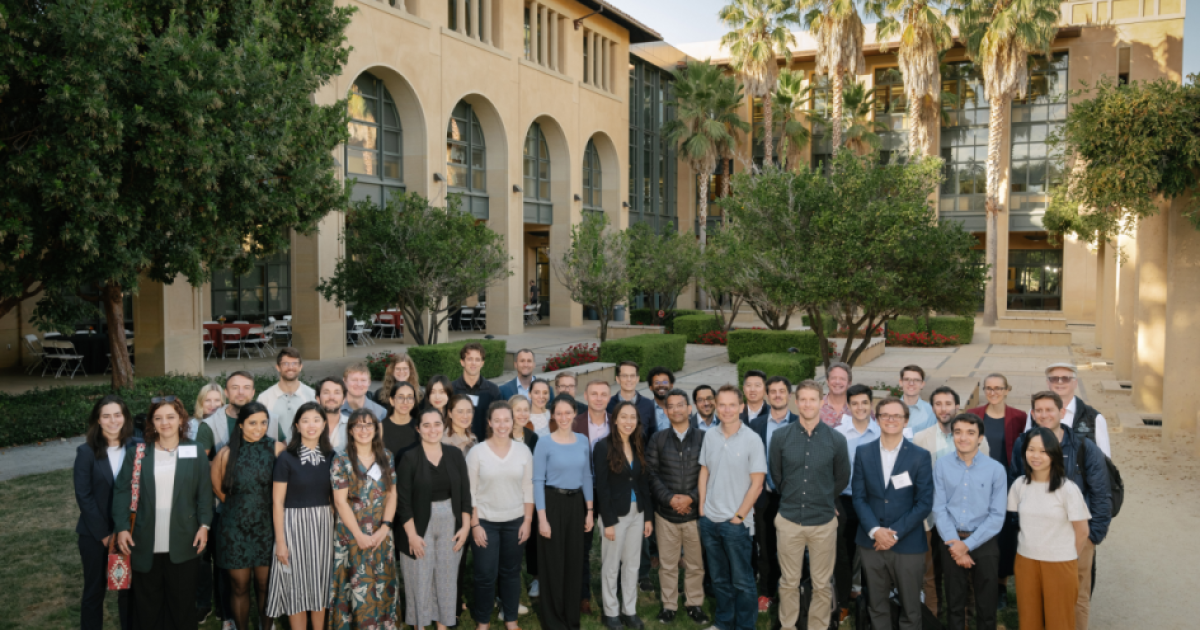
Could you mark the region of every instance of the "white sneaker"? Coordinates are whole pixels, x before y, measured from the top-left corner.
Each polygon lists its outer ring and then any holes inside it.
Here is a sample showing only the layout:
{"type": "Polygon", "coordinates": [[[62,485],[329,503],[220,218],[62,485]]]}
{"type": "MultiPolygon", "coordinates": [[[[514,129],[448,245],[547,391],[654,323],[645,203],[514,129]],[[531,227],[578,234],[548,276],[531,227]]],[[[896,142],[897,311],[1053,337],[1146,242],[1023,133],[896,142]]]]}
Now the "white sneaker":
{"type": "Polygon", "coordinates": [[[529,587],[528,592],[529,597],[534,598],[539,597],[540,593],[539,583],[538,579],[534,579],[531,583],[529,587]]]}
{"type": "Polygon", "coordinates": [[[236,623],[232,620],[225,620],[222,627],[222,630],[236,630],[236,623]]]}
{"type": "MultiPolygon", "coordinates": [[[[498,615],[501,621],[507,621],[504,617],[503,607],[498,597],[496,601],[499,609],[498,615]]],[[[521,616],[525,615],[529,613],[529,609],[525,606],[521,604],[518,604],[518,615],[521,616]]]]}

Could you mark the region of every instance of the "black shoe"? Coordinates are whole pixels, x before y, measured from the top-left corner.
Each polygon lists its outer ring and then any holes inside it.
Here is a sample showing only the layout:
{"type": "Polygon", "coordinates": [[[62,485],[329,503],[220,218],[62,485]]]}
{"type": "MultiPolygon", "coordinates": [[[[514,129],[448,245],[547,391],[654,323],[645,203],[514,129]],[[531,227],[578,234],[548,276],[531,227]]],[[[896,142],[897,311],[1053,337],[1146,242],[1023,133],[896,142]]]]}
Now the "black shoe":
{"type": "Polygon", "coordinates": [[[657,619],[660,623],[669,624],[674,622],[676,615],[676,611],[672,610],[668,610],[664,608],[657,617],[657,619]]]}
{"type": "Polygon", "coordinates": [[[689,618],[695,623],[702,626],[706,626],[709,622],[709,618],[703,611],[701,607],[697,606],[686,607],[686,612],[689,618]]]}
{"type": "Polygon", "coordinates": [[[653,585],[649,577],[641,579],[639,583],[639,589],[643,592],[649,593],[654,591],[653,585]]]}
{"type": "Polygon", "coordinates": [[[626,628],[629,628],[635,630],[643,630],[644,625],[641,619],[635,615],[625,615],[620,615],[620,620],[626,628]]]}
{"type": "Polygon", "coordinates": [[[623,626],[621,619],[616,616],[610,617],[602,615],[602,622],[605,627],[614,630],[622,630],[623,626]]]}

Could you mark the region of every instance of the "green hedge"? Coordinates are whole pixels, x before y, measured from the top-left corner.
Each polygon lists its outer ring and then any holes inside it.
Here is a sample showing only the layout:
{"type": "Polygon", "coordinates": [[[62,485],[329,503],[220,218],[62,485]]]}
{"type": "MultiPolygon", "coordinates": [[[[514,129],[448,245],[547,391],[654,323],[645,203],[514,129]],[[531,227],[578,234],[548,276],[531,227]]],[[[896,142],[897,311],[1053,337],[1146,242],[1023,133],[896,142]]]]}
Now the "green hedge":
{"type": "MultiPolygon", "coordinates": [[[[826,315],[822,317],[824,330],[825,334],[830,336],[837,331],[837,321],[831,316],[826,315]]],[[[807,315],[802,315],[802,324],[811,328],[810,317],[807,315]]]]}
{"type": "Polygon", "coordinates": [[[459,353],[462,347],[469,343],[474,342],[481,344],[485,352],[485,361],[481,374],[483,378],[495,378],[501,376],[504,370],[506,350],[506,340],[469,339],[461,341],[410,347],[407,352],[415,364],[424,386],[432,376],[441,374],[453,381],[462,376],[459,353]]]}
{"type": "Polygon", "coordinates": [[[746,357],[737,362],[738,383],[742,383],[746,373],[750,370],[759,370],[766,373],[767,377],[782,376],[786,378],[794,385],[804,380],[815,378],[817,361],[815,356],[796,353],[769,353],[746,357]]]}
{"type": "Polygon", "coordinates": [[[676,372],[683,370],[687,339],[684,335],[670,335],[648,334],[623,339],[601,342],[599,361],[617,364],[624,361],[634,361],[639,365],[640,379],[646,381],[651,367],[662,366],[676,372]]]}
{"type": "Polygon", "coordinates": [[[818,336],[813,331],[782,331],[741,329],[730,331],[727,340],[728,361],[735,363],[746,357],[762,354],[777,353],[786,353],[791,346],[797,348],[800,354],[812,356],[821,356],[818,336]]]}
{"type": "MultiPolygon", "coordinates": [[[[629,309],[629,323],[635,325],[653,325],[654,320],[659,309],[645,308],[637,308],[633,309],[629,309]]],[[[703,315],[702,311],[687,309],[677,309],[673,311],[667,311],[664,323],[667,333],[674,333],[673,326],[674,319],[682,316],[703,315]]]]}
{"type": "Polygon", "coordinates": [[[703,335],[711,331],[723,330],[720,318],[715,315],[688,315],[676,317],[673,323],[674,333],[683,335],[687,338],[687,342],[693,344],[698,343],[703,335]]]}
{"type": "MultiPolygon", "coordinates": [[[[955,335],[961,344],[968,344],[972,341],[975,321],[973,317],[942,316],[929,318],[933,330],[943,335],[955,335]]],[[[906,334],[925,331],[925,318],[900,317],[888,323],[888,332],[896,332],[900,334],[906,334]]]]}
{"type": "MultiPolygon", "coordinates": [[[[44,390],[40,389],[17,395],[0,393],[0,447],[7,447],[81,435],[86,431],[88,418],[95,402],[113,391],[108,385],[63,385],[44,390]]],[[[212,379],[206,377],[171,375],[162,377],[137,378],[133,388],[120,392],[134,416],[148,411],[151,397],[173,395],[183,401],[185,409],[191,414],[200,388],[212,380],[223,385],[225,374],[212,379]]],[[[278,382],[278,376],[256,376],[255,382],[256,392],[261,392],[278,382]]]]}

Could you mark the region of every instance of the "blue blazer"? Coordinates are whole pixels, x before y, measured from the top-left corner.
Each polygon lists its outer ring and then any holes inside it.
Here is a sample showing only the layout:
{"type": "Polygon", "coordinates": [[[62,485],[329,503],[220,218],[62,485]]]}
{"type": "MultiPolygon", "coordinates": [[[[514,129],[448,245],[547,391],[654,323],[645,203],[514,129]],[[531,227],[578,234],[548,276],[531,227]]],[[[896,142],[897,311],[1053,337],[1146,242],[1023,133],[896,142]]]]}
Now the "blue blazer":
{"type": "MultiPolygon", "coordinates": [[[[648,443],[649,438],[657,431],[657,416],[655,410],[655,404],[652,399],[643,396],[637,392],[634,404],[638,412],[639,417],[643,430],[643,444],[648,443]]],[[[619,393],[611,397],[606,410],[611,418],[613,411],[621,400],[619,393]]]]}
{"type": "MultiPolygon", "coordinates": [[[[74,464],[74,490],[80,513],[75,532],[79,535],[92,537],[98,543],[113,533],[114,527],[112,516],[112,495],[117,471],[113,470],[109,458],[97,459],[91,447],[86,442],[77,446],[77,452],[74,464]]],[[[142,438],[131,438],[129,444],[142,443],[142,438]]]]}
{"type": "Polygon", "coordinates": [[[907,472],[912,482],[908,487],[896,489],[891,480],[884,487],[882,459],[879,439],[857,447],[852,480],[853,504],[860,522],[855,544],[872,549],[875,542],[867,534],[876,527],[887,527],[897,532],[898,541],[891,551],[910,554],[925,554],[928,548],[923,522],[933,510],[934,488],[931,459],[928,451],[904,438],[892,472],[893,476],[907,472]]]}
{"type": "MultiPolygon", "coordinates": [[[[518,379],[516,378],[499,386],[501,396],[503,401],[508,401],[513,396],[518,395],[518,379]]],[[[549,386],[550,394],[550,400],[554,400],[554,391],[552,385],[549,386]]]]}

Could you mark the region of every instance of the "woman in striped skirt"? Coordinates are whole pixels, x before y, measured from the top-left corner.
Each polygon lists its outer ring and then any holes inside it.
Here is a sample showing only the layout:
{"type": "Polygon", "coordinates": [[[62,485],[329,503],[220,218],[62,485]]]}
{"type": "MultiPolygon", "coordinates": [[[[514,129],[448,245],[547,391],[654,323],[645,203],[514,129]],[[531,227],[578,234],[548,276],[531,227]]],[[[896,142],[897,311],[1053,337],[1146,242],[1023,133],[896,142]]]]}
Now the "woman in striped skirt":
{"type": "Polygon", "coordinates": [[[273,474],[273,503],[275,539],[275,557],[271,568],[267,614],[271,617],[287,616],[292,630],[305,630],[309,619],[314,630],[324,630],[325,610],[328,603],[333,555],[333,518],[330,467],[334,452],[328,438],[325,413],[317,403],[311,402],[299,407],[293,422],[292,438],[286,450],[277,457],[273,474]]]}

